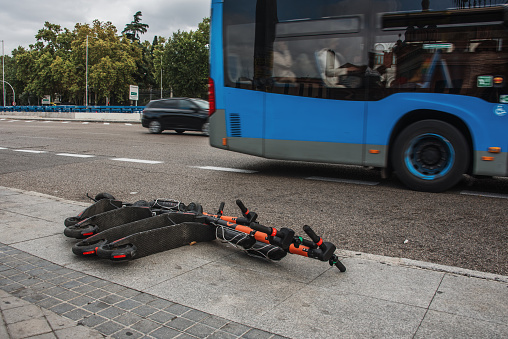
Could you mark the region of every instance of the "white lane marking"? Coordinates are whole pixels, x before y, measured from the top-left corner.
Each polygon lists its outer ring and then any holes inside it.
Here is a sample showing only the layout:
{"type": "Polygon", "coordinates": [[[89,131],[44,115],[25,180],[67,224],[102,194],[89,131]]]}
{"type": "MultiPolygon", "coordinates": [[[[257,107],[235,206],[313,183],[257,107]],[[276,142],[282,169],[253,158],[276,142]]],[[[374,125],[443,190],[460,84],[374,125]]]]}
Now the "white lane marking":
{"type": "Polygon", "coordinates": [[[126,126],[132,126],[132,124],[130,123],[125,123],[126,126]]]}
{"type": "Polygon", "coordinates": [[[67,124],[71,122],[68,121],[67,121],[60,122],[63,124],[67,124]]]}
{"type": "Polygon", "coordinates": [[[1,147],[0,148],[0,149],[5,150],[9,148],[1,147]]]}
{"type": "Polygon", "coordinates": [[[493,198],[497,198],[508,199],[508,195],[506,194],[499,194],[495,193],[481,192],[470,191],[464,190],[466,191],[461,191],[460,194],[465,195],[477,196],[493,198]]]}
{"type": "Polygon", "coordinates": [[[110,123],[106,122],[105,121],[104,125],[110,125],[110,123]]]}
{"type": "Polygon", "coordinates": [[[0,120],[0,121],[4,121],[7,120],[3,118],[1,119],[0,120]]]}
{"type": "Polygon", "coordinates": [[[62,156],[72,157],[83,158],[91,158],[96,156],[94,155],[76,154],[64,153],[58,153],[55,155],[62,156]]]}
{"type": "Polygon", "coordinates": [[[16,152],[35,153],[38,154],[44,153],[47,153],[47,151],[30,150],[18,149],[19,150],[13,150],[16,152]]]}
{"type": "Polygon", "coordinates": [[[89,122],[82,122],[82,124],[87,125],[85,124],[89,124],[89,122]]]}
{"type": "Polygon", "coordinates": [[[354,184],[365,185],[374,186],[379,184],[379,182],[375,182],[358,180],[343,179],[326,177],[312,176],[313,177],[308,177],[305,179],[310,180],[325,181],[332,182],[345,183],[354,184]]]}
{"type": "Polygon", "coordinates": [[[40,121],[43,123],[51,123],[51,121],[40,121]]]}
{"type": "Polygon", "coordinates": [[[33,122],[33,120],[27,120],[24,122],[29,123],[33,122]]]}
{"type": "Polygon", "coordinates": [[[164,162],[160,161],[144,160],[139,159],[121,158],[112,158],[110,159],[115,161],[130,162],[138,163],[153,164],[160,164],[164,162]]]}
{"type": "Polygon", "coordinates": [[[190,166],[190,167],[208,170],[222,171],[229,172],[243,173],[250,174],[258,172],[253,170],[248,170],[232,168],[219,167],[209,166],[190,166]]]}
{"type": "Polygon", "coordinates": [[[18,122],[20,120],[9,120],[9,122],[18,122]]]}

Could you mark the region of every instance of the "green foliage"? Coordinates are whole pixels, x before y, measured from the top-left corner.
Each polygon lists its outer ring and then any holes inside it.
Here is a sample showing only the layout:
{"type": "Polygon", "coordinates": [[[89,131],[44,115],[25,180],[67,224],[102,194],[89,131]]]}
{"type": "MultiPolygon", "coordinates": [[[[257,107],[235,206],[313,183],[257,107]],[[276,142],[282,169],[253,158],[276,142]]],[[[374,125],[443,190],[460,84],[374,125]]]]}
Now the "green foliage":
{"type": "Polygon", "coordinates": [[[181,31],[175,32],[165,45],[163,56],[163,83],[171,87],[175,96],[196,97],[206,97],[207,89],[209,51],[208,47],[210,18],[205,18],[199,25],[196,31],[183,32],[181,31]]]}
{"type": "Polygon", "coordinates": [[[163,76],[162,85],[165,89],[172,88],[176,96],[205,97],[207,92],[208,64],[209,18],[204,18],[196,31],[174,33],[169,39],[162,37],[155,37],[152,44],[147,41],[140,43],[139,36],[147,31],[148,25],[141,23],[141,12],[137,12],[132,22],[126,25],[122,35],[118,34],[116,27],[110,22],[103,22],[95,20],[90,24],[76,24],[72,30],[48,22],[35,34],[36,42],[27,49],[20,47],[12,52],[12,57],[6,57],[6,80],[15,88],[18,104],[35,104],[45,95],[51,95],[52,99],[58,97],[61,101],[80,105],[85,103],[85,94],[87,67],[87,49],[88,51],[88,72],[89,104],[106,104],[112,101],[116,103],[129,103],[128,94],[129,85],[137,84],[142,89],[159,89],[161,85],[161,66],[163,76]]]}
{"type": "Polygon", "coordinates": [[[141,23],[141,19],[142,13],[143,12],[139,11],[134,14],[134,18],[132,22],[126,25],[125,29],[122,32],[122,34],[125,34],[127,38],[131,40],[133,42],[138,41],[139,43],[140,39],[140,35],[146,33],[149,26],[148,24],[141,23]]]}

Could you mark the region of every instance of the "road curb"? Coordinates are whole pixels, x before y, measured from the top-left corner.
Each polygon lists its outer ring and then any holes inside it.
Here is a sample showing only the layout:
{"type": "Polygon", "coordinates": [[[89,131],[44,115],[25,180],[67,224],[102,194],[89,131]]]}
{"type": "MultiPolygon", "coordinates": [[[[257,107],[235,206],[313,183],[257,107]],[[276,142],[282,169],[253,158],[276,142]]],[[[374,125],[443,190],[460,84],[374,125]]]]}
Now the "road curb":
{"type": "Polygon", "coordinates": [[[457,267],[444,265],[421,261],[405,258],[401,258],[384,256],[360,252],[345,250],[341,250],[340,252],[342,256],[348,257],[353,258],[351,257],[361,258],[372,261],[389,265],[423,269],[453,274],[462,276],[471,277],[500,282],[508,283],[508,276],[500,275],[486,272],[478,271],[457,267]]]}

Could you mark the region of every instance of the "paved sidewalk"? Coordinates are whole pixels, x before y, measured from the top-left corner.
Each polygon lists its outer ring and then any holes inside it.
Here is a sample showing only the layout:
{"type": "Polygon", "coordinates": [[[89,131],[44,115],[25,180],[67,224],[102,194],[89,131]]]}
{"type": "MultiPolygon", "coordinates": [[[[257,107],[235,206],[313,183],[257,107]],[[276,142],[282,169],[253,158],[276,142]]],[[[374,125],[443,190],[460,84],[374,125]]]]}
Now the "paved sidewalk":
{"type": "Polygon", "coordinates": [[[67,121],[90,122],[111,122],[134,123],[141,123],[141,113],[116,113],[94,112],[85,113],[73,112],[0,112],[0,119],[19,120],[35,120],[58,121],[67,121]]]}
{"type": "Polygon", "coordinates": [[[95,258],[81,258],[72,254],[71,248],[75,240],[63,236],[63,219],[76,214],[88,205],[41,194],[0,187],[0,338],[272,338],[466,338],[508,338],[508,277],[398,258],[381,257],[362,253],[339,251],[348,270],[344,274],[324,263],[290,254],[277,264],[249,257],[235,248],[217,241],[179,248],[124,263],[115,263],[95,258]]]}

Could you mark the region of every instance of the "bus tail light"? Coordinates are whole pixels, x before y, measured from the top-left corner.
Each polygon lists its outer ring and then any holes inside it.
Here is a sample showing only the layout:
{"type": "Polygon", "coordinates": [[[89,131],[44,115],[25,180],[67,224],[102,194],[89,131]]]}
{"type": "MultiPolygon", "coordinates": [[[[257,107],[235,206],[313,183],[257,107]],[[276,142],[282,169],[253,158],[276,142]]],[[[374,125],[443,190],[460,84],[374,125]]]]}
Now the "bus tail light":
{"type": "Polygon", "coordinates": [[[210,116],[215,113],[216,109],[215,94],[215,88],[213,79],[210,76],[209,81],[208,87],[209,101],[209,116],[210,116]]]}

